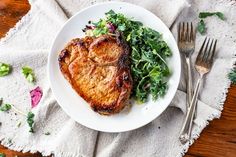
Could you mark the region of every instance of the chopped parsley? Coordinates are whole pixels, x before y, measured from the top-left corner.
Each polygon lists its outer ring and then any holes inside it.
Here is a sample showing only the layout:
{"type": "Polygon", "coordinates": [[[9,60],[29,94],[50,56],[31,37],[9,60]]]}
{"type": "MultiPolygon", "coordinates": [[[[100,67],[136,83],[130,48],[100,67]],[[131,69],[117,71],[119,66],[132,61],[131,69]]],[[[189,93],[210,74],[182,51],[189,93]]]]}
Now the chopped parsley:
{"type": "Polygon", "coordinates": [[[21,122],[18,122],[17,125],[18,129],[21,125],[21,122]]]}
{"type": "Polygon", "coordinates": [[[228,75],[228,77],[234,85],[235,83],[236,85],[236,69],[233,69],[228,75]]]}
{"type": "Polygon", "coordinates": [[[34,113],[30,112],[28,112],[27,117],[27,121],[28,125],[30,128],[29,132],[34,133],[33,127],[34,125],[34,115],[35,117],[34,113]]]}
{"type": "Polygon", "coordinates": [[[11,71],[11,66],[8,64],[0,62],[0,77],[8,75],[11,71]]]}
{"type": "Polygon", "coordinates": [[[148,27],[143,26],[141,22],[125,17],[122,13],[116,13],[112,10],[108,11],[110,12],[105,13],[106,17],[101,19],[97,22],[92,22],[92,26],[86,26],[87,30],[91,36],[99,36],[103,34],[108,34],[115,35],[115,31],[121,31],[126,39],[131,48],[130,60],[131,62],[131,72],[133,80],[133,89],[132,94],[135,99],[139,102],[146,102],[149,94],[151,94],[153,99],[155,100],[162,96],[166,93],[167,87],[167,80],[170,75],[170,71],[168,66],[166,62],[166,59],[171,56],[171,51],[167,44],[163,39],[160,33],[148,27]]]}
{"type": "Polygon", "coordinates": [[[11,109],[13,107],[9,104],[4,104],[0,106],[0,111],[7,111],[11,109]]]}
{"type": "Polygon", "coordinates": [[[30,67],[26,66],[22,67],[22,73],[25,77],[27,80],[27,81],[31,83],[35,81],[35,76],[33,71],[30,67]]]}

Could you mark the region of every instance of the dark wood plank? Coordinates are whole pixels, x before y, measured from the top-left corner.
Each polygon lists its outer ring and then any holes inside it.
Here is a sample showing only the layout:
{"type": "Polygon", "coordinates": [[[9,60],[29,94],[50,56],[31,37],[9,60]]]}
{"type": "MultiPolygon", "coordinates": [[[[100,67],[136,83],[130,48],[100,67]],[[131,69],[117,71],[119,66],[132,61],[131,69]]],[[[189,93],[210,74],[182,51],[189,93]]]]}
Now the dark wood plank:
{"type": "Polygon", "coordinates": [[[4,147],[0,145],[0,153],[4,153],[6,156],[7,157],[17,157],[15,156],[20,157],[42,157],[40,153],[35,154],[27,153],[23,153],[10,150],[5,147],[4,147]]]}
{"type": "Polygon", "coordinates": [[[226,101],[224,105],[224,109],[221,118],[210,122],[210,125],[205,128],[199,139],[191,146],[186,156],[190,157],[194,156],[213,157],[235,157],[236,155],[236,84],[229,89],[229,92],[226,101]]]}
{"type": "MultiPolygon", "coordinates": [[[[7,31],[15,25],[17,21],[19,21],[21,18],[23,16],[29,11],[30,7],[30,6],[27,0],[0,0],[0,37],[3,37],[7,31]]],[[[27,153],[16,152],[8,149],[7,148],[0,145],[0,153],[3,153],[7,156],[5,157],[16,157],[14,156],[21,157],[41,157],[40,153],[35,154],[27,153]]]]}
{"type": "Polygon", "coordinates": [[[27,0],[0,0],[0,35],[1,37],[4,36],[7,31],[12,27],[13,27],[18,20],[27,13],[30,8],[30,6],[27,0]]]}
{"type": "MultiPolygon", "coordinates": [[[[220,119],[212,121],[208,127],[204,130],[200,137],[190,148],[186,156],[187,157],[235,157],[236,155],[236,86],[232,86],[229,91],[224,107],[224,110],[220,119]]],[[[15,25],[18,20],[27,13],[30,8],[29,3],[25,0],[0,0],[0,37],[3,37],[8,30],[15,25]]],[[[5,153],[7,157],[13,157],[16,155],[19,157],[42,157],[39,153],[35,154],[15,152],[8,149],[0,145],[0,153],[5,153]]]]}

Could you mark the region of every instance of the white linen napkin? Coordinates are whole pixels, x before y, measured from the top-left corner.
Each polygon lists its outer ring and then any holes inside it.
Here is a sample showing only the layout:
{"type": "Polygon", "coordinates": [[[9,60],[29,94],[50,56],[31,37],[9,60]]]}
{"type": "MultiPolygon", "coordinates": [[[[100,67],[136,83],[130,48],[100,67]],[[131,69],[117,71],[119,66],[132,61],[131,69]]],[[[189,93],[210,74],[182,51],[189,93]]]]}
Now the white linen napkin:
{"type": "MultiPolygon", "coordinates": [[[[43,97],[40,103],[33,111],[36,115],[35,120],[35,128],[36,132],[32,134],[28,132],[28,127],[24,117],[11,111],[8,113],[1,112],[0,115],[0,140],[3,145],[11,149],[24,152],[28,151],[33,152],[39,151],[44,155],[48,155],[52,153],[57,157],[90,157],[94,156],[101,157],[160,156],[170,157],[177,156],[182,156],[207,124],[209,120],[220,117],[221,112],[229,84],[227,77],[227,73],[232,67],[234,60],[233,55],[236,48],[236,34],[235,30],[236,18],[236,10],[230,1],[224,1],[220,0],[213,3],[209,0],[193,0],[188,3],[184,0],[150,0],[146,1],[138,0],[128,0],[128,2],[142,6],[153,12],[165,22],[167,26],[171,26],[183,8],[189,7],[183,11],[177,21],[189,19],[197,23],[197,13],[200,11],[223,11],[228,20],[222,21],[213,17],[206,20],[208,29],[207,34],[211,37],[219,39],[217,51],[217,58],[211,71],[204,80],[198,103],[197,112],[197,117],[194,122],[193,134],[191,142],[183,145],[179,142],[178,137],[184,116],[186,100],[184,74],[182,76],[179,88],[169,108],[159,117],[148,125],[136,130],[123,133],[115,133],[111,134],[98,132],[87,128],[77,123],[64,113],[54,98],[49,86],[46,73],[47,57],[50,46],[56,34],[69,17],[85,7],[104,0],[95,0],[91,1],[83,0],[30,0],[31,10],[8,33],[0,42],[0,62],[10,63],[13,67],[12,74],[5,77],[0,77],[0,97],[3,97],[5,102],[13,104],[18,108],[24,111],[30,110],[30,98],[29,91],[36,86],[40,86],[43,90],[43,97]],[[28,65],[34,69],[38,81],[35,85],[31,85],[26,81],[21,73],[21,66],[28,65]],[[22,122],[21,126],[17,127],[18,122],[22,122]],[[50,135],[45,135],[46,132],[50,132],[50,135]]],[[[204,37],[198,34],[196,44],[196,49],[198,50],[204,37]]],[[[173,33],[177,32],[174,24],[173,33]]]]}

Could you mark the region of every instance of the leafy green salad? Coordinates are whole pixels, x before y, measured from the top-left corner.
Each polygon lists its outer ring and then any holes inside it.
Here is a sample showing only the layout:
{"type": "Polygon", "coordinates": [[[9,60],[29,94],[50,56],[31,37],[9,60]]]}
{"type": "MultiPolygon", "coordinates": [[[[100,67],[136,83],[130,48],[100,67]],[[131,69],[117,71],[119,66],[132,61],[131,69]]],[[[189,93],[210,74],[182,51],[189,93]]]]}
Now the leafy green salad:
{"type": "Polygon", "coordinates": [[[93,22],[89,21],[89,25],[85,25],[87,26],[83,30],[87,35],[92,36],[99,36],[103,34],[108,34],[115,35],[115,31],[117,30],[122,32],[131,49],[130,62],[131,60],[131,73],[133,80],[133,86],[132,95],[138,102],[142,103],[147,101],[149,93],[151,94],[154,100],[155,100],[162,96],[166,93],[168,77],[170,76],[170,71],[166,62],[166,59],[171,56],[171,51],[166,42],[162,40],[162,35],[158,32],[150,28],[146,27],[140,22],[126,17],[120,13],[116,13],[112,10],[108,11],[110,12],[105,13],[106,17],[101,19],[97,22],[93,22]]]}

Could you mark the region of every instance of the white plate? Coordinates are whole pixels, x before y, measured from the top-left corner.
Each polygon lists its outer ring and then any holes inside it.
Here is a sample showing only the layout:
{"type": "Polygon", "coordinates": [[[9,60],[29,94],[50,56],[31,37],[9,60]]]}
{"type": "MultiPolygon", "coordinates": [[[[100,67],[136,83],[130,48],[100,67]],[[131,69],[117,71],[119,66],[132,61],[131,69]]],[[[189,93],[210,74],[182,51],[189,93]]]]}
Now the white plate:
{"type": "Polygon", "coordinates": [[[175,95],[180,78],[180,73],[181,69],[179,51],[175,40],[173,36],[166,25],[157,17],[154,14],[143,8],[132,4],[121,2],[107,2],[105,3],[98,4],[82,10],[69,19],[59,32],[56,37],[51,49],[48,61],[48,71],[51,87],[55,97],[62,109],[72,118],[79,123],[89,128],[100,131],[109,132],[122,132],[136,129],[150,122],[160,115],[168,106],[175,95]],[[141,21],[146,26],[150,27],[163,34],[163,37],[171,49],[173,54],[171,58],[169,59],[168,64],[172,72],[172,75],[169,80],[168,84],[169,88],[165,96],[155,102],[151,101],[151,100],[146,103],[141,105],[133,104],[130,112],[122,112],[118,114],[110,116],[103,116],[96,113],[90,109],[89,104],[80,97],[71,87],[60,71],[58,63],[58,54],[71,39],[84,36],[82,30],[89,21],[97,21],[101,18],[105,17],[104,13],[109,11],[110,9],[124,14],[128,17],[132,17],[136,20],[141,21]]]}

